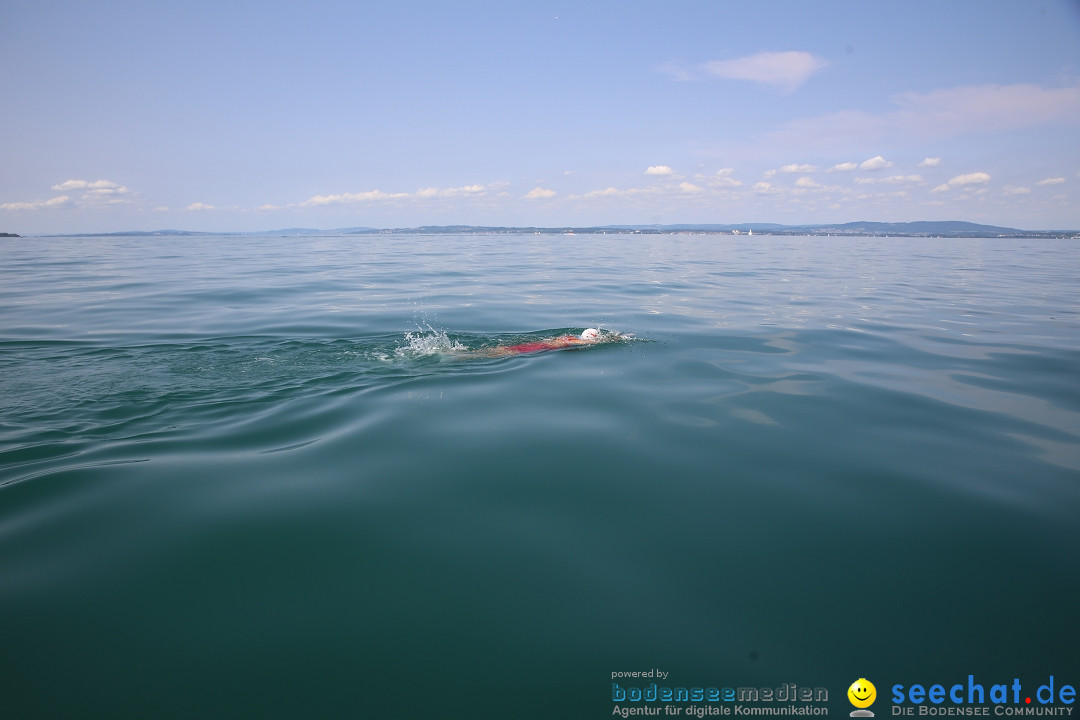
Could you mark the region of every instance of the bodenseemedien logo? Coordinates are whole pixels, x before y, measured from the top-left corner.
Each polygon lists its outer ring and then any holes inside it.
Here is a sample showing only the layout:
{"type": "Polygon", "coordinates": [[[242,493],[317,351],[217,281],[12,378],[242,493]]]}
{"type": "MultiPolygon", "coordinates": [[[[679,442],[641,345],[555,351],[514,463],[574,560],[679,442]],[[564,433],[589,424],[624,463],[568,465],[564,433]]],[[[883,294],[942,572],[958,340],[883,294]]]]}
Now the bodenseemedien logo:
{"type": "Polygon", "coordinates": [[[847,693],[849,701],[857,709],[850,713],[850,717],[874,717],[874,713],[868,709],[874,702],[876,698],[876,688],[870,681],[864,678],[858,678],[849,688],[847,693]]]}

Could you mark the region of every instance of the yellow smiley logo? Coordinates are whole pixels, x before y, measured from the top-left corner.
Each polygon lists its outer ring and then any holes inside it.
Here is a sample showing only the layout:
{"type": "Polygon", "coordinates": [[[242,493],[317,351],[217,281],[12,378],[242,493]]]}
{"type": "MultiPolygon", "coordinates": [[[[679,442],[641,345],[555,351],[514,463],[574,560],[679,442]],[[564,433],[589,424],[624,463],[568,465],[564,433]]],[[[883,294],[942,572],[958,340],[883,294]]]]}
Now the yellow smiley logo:
{"type": "Polygon", "coordinates": [[[876,688],[872,683],[864,678],[860,678],[851,685],[848,690],[848,697],[853,706],[860,709],[868,707],[873,704],[876,698],[876,688]]]}

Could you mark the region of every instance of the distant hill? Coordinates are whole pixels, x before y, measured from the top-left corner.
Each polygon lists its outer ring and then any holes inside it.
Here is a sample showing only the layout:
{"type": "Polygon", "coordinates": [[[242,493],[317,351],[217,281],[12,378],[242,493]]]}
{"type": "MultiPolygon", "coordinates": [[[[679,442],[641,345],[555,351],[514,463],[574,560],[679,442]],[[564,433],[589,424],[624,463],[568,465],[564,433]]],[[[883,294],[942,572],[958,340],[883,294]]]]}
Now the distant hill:
{"type": "Polygon", "coordinates": [[[16,234],[10,233],[0,233],[0,237],[7,238],[18,238],[22,236],[16,234]]]}
{"type": "Polygon", "coordinates": [[[618,230],[622,229],[649,232],[730,232],[734,230],[745,232],[751,229],[757,232],[766,232],[776,230],[783,230],[791,227],[780,224],[770,223],[744,223],[740,224],[686,224],[664,225],[655,224],[651,225],[617,225],[603,226],[602,230],[618,230]]]}
{"type": "Polygon", "coordinates": [[[806,227],[820,232],[837,232],[845,234],[876,235],[912,235],[916,236],[933,235],[964,236],[982,236],[1012,235],[1026,232],[1019,229],[978,224],[964,221],[925,221],[889,223],[861,221],[834,225],[815,225],[806,227]]]}

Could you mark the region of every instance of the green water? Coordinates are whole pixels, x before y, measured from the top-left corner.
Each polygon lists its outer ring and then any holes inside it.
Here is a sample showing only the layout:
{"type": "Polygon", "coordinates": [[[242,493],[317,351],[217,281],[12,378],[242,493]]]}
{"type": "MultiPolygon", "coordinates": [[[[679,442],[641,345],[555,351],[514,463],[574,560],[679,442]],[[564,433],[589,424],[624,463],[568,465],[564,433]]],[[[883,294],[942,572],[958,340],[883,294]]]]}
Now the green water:
{"type": "Polygon", "coordinates": [[[863,676],[878,684],[877,716],[888,716],[891,685],[963,682],[970,673],[986,683],[1080,683],[1076,605],[1080,584],[1080,245],[1067,241],[671,236],[463,236],[329,238],[34,238],[3,241],[0,292],[0,710],[12,718],[413,717],[611,718],[613,672],[662,668],[673,685],[826,687],[830,716],[847,717],[847,685],[863,676]],[[477,351],[598,326],[634,337],[574,350],[490,358],[477,351]]]}

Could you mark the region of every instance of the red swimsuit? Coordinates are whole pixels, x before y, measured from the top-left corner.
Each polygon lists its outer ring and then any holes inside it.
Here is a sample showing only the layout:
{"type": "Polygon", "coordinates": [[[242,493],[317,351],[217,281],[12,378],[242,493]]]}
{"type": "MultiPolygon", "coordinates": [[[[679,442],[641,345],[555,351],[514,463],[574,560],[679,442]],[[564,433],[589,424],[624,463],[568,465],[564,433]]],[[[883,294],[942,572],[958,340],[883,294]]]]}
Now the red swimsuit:
{"type": "Polygon", "coordinates": [[[549,340],[533,341],[506,347],[506,350],[516,353],[527,353],[564,348],[579,342],[578,338],[571,336],[566,336],[549,340]]]}
{"type": "Polygon", "coordinates": [[[507,350],[517,353],[524,353],[535,352],[547,349],[551,346],[548,343],[540,341],[534,341],[506,347],[507,350]]]}

